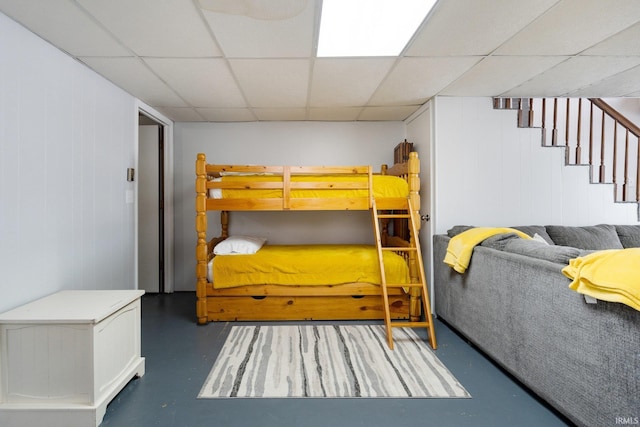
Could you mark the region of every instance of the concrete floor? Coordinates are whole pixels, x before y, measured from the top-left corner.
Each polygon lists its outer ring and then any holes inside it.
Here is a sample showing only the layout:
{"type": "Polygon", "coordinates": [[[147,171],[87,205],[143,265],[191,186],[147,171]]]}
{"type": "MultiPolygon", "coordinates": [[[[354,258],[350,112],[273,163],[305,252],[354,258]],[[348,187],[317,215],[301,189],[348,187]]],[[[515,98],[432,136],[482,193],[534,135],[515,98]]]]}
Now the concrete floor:
{"type": "Polygon", "coordinates": [[[146,294],[142,300],[142,354],[146,359],[146,374],[141,378],[132,380],[109,405],[102,426],[132,427],[163,426],[197,427],[204,426],[271,426],[278,427],[301,426],[309,427],[318,426],[439,426],[492,426],[547,427],[571,425],[504,372],[442,322],[436,320],[435,325],[438,343],[437,356],[472,395],[472,399],[359,399],[355,398],[325,399],[296,398],[284,399],[197,399],[197,395],[211,368],[231,326],[230,322],[197,325],[195,321],[195,294],[189,291],[171,294],[146,294]]]}

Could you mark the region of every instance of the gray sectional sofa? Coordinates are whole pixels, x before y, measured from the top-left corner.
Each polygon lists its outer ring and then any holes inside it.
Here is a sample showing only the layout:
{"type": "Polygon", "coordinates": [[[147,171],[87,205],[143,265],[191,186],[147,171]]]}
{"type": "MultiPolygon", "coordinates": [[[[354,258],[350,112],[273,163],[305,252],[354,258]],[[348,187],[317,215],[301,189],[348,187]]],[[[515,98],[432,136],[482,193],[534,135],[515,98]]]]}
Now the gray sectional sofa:
{"type": "Polygon", "coordinates": [[[449,324],[530,389],[578,426],[613,426],[623,424],[637,424],[640,417],[640,312],[624,304],[601,301],[589,304],[583,296],[568,288],[570,281],[561,271],[571,258],[596,250],[640,246],[640,225],[598,225],[587,227],[546,226],[514,227],[536,238],[528,241],[508,234],[490,237],[474,249],[469,267],[464,274],[457,273],[443,262],[450,238],[469,227],[457,225],[445,235],[434,235],[434,280],[435,310],[438,317],[449,324]]]}

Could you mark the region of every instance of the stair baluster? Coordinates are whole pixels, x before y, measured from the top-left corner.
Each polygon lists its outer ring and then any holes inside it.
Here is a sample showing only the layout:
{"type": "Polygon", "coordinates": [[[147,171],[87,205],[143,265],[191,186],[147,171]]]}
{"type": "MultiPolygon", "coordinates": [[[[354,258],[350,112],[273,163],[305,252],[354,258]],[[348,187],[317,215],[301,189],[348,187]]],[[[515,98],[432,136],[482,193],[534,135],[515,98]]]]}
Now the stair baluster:
{"type": "MultiPolygon", "coordinates": [[[[565,147],[569,147],[570,144],[569,139],[570,119],[570,99],[566,99],[566,103],[565,124],[565,147]]],[[[569,149],[565,149],[565,164],[570,164],[570,151],[569,149]]]]}
{"type": "Polygon", "coordinates": [[[578,113],[577,132],[576,137],[575,164],[580,164],[582,160],[581,144],[582,140],[581,136],[582,120],[582,98],[580,98],[578,102],[578,113]]]}

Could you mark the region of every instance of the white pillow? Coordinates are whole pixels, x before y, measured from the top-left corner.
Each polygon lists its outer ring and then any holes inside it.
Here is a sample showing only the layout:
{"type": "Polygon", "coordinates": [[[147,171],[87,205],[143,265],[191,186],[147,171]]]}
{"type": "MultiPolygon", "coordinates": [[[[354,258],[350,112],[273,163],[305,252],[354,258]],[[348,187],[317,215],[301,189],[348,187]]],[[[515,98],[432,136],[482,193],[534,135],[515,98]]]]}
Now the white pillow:
{"type": "Polygon", "coordinates": [[[207,279],[209,283],[213,283],[213,264],[215,257],[209,261],[207,271],[207,279]]]}
{"type": "Polygon", "coordinates": [[[549,243],[541,236],[537,233],[535,233],[532,239],[535,241],[546,244],[548,245],[549,243]]]}
{"type": "MultiPolygon", "coordinates": [[[[210,190],[209,188],[209,193],[208,197],[214,199],[222,199],[222,189],[220,188],[211,188],[210,190]]],[[[210,181],[215,182],[221,182],[223,178],[219,177],[218,178],[214,178],[210,179],[210,181]]]]}
{"type": "Polygon", "coordinates": [[[266,242],[266,238],[247,236],[231,236],[226,239],[215,246],[214,250],[214,254],[219,255],[248,254],[255,254],[266,242]]]}

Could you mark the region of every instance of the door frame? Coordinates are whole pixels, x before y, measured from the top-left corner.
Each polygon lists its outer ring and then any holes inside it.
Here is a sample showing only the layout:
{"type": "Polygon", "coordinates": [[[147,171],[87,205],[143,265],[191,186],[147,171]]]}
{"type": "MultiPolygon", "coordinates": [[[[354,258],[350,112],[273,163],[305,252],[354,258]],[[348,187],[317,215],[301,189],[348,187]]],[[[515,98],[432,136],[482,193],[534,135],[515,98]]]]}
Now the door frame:
{"type": "MultiPolygon", "coordinates": [[[[163,160],[164,174],[164,243],[164,293],[173,293],[175,288],[173,279],[174,275],[174,210],[173,205],[174,193],[173,178],[174,174],[173,167],[173,155],[174,151],[173,136],[173,122],[161,113],[141,101],[136,100],[135,117],[134,169],[139,170],[139,114],[141,113],[151,118],[163,126],[164,134],[164,156],[163,160]]],[[[138,278],[139,268],[138,252],[139,248],[138,234],[139,230],[138,217],[138,180],[134,179],[135,196],[134,201],[134,250],[135,263],[134,273],[135,289],[139,288],[138,278]]]]}
{"type": "Polygon", "coordinates": [[[419,152],[421,166],[420,171],[420,182],[421,204],[420,209],[421,219],[420,240],[424,266],[427,278],[432,314],[435,315],[435,299],[433,265],[433,240],[434,230],[433,211],[435,194],[433,182],[434,172],[434,165],[433,161],[434,155],[435,125],[435,112],[434,103],[431,99],[405,120],[406,138],[414,143],[414,149],[419,152]]]}

